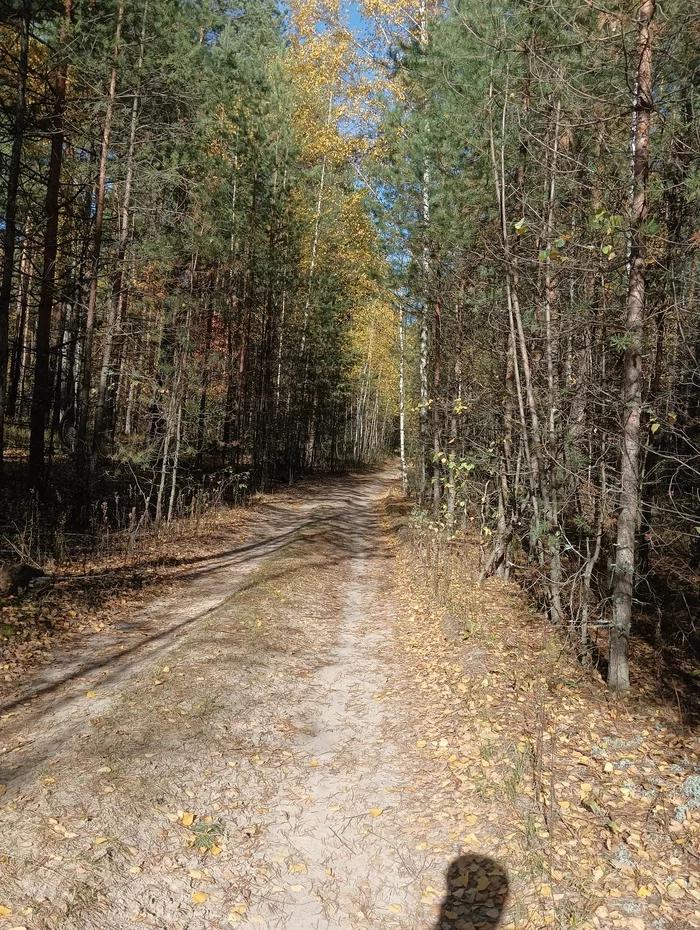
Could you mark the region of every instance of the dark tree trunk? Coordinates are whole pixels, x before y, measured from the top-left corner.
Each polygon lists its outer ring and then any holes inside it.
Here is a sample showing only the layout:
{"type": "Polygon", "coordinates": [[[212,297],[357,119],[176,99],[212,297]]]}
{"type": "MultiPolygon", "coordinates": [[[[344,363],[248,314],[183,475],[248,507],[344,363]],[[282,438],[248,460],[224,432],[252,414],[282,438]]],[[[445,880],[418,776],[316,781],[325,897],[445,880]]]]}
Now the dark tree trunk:
{"type": "MultiPolygon", "coordinates": [[[[45,438],[45,427],[51,400],[49,364],[51,318],[54,300],[59,220],[60,181],[64,141],[64,117],[66,97],[67,63],[60,62],[56,74],[54,92],[55,96],[50,157],[45,202],[46,226],[39,303],[37,311],[35,377],[31,409],[29,464],[30,482],[35,487],[39,486],[43,477],[45,438]]],[[[71,17],[73,0],[65,0],[64,11],[64,20],[61,32],[61,53],[65,49],[71,17]]]]}
{"type": "Polygon", "coordinates": [[[4,442],[4,426],[6,399],[7,369],[9,350],[9,323],[17,232],[17,200],[19,185],[22,149],[26,117],[26,93],[28,62],[30,12],[28,0],[24,1],[19,19],[20,42],[13,139],[9,163],[6,193],[2,278],[0,284],[0,469],[2,469],[4,442]]]}
{"type": "Polygon", "coordinates": [[[30,234],[25,227],[23,250],[20,265],[19,295],[17,300],[16,331],[12,355],[7,395],[6,414],[7,420],[16,418],[18,396],[24,368],[29,318],[28,308],[31,277],[31,268],[32,258],[30,246],[30,234]]]}
{"type": "Polygon", "coordinates": [[[91,362],[96,313],[97,297],[103,228],[106,182],[110,138],[116,91],[116,87],[124,9],[123,1],[118,7],[111,74],[107,96],[105,116],[102,135],[100,160],[90,254],[91,271],[80,384],[80,404],[77,434],[77,464],[80,477],[78,492],[82,507],[89,474],[89,460],[87,444],[87,436],[92,378],[91,362]]]}

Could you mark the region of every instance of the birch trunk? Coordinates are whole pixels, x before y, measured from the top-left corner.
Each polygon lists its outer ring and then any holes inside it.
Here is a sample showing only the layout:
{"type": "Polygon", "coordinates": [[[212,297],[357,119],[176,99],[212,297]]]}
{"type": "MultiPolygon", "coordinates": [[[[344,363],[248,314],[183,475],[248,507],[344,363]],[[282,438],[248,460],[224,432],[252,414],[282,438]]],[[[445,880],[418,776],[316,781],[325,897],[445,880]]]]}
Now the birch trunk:
{"type": "Polygon", "coordinates": [[[405,430],[405,339],[403,315],[403,309],[399,310],[399,340],[400,356],[399,379],[399,432],[402,484],[404,496],[408,495],[408,481],[406,455],[405,430]]]}

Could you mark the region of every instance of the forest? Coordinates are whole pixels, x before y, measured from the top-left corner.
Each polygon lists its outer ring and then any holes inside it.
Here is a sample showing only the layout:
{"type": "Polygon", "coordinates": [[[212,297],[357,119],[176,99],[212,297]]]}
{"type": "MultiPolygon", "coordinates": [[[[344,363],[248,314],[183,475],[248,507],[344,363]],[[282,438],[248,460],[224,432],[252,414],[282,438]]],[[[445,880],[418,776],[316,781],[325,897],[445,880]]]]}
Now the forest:
{"type": "Polygon", "coordinates": [[[238,8],[220,0],[4,0],[0,70],[3,254],[0,293],[0,421],[4,552],[32,560],[56,556],[68,536],[85,542],[106,526],[137,533],[309,473],[331,472],[400,455],[404,489],[425,532],[479,542],[483,574],[517,579],[578,648],[583,664],[603,661],[613,690],[629,689],[629,643],[633,626],[694,666],[700,561],[698,233],[700,136],[697,114],[700,19],[692,3],[617,0],[608,6],[564,0],[409,5],[375,0],[347,10],[335,1],[298,0],[282,10],[267,0],[248,0],[238,8]]]}

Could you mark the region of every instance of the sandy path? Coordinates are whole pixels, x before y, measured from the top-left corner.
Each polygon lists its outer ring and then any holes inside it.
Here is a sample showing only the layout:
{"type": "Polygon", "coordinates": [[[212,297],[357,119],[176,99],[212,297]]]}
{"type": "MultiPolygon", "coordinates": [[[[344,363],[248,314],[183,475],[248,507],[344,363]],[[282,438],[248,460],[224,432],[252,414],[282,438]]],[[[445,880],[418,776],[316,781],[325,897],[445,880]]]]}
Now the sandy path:
{"type": "Polygon", "coordinates": [[[492,928],[498,923],[500,877],[489,873],[488,860],[462,859],[453,868],[452,896],[440,906],[445,869],[463,850],[453,824],[431,806],[429,773],[416,768],[415,733],[419,730],[420,703],[403,701],[411,677],[395,647],[391,556],[380,526],[380,500],[394,479],[389,474],[346,479],[314,489],[308,496],[263,508],[250,543],[202,566],[176,598],[153,605],[122,632],[99,640],[79,659],[60,656],[46,679],[4,709],[0,781],[7,784],[0,825],[0,926],[66,930],[149,927],[185,930],[238,926],[317,930],[334,928],[407,930],[492,928]]]}

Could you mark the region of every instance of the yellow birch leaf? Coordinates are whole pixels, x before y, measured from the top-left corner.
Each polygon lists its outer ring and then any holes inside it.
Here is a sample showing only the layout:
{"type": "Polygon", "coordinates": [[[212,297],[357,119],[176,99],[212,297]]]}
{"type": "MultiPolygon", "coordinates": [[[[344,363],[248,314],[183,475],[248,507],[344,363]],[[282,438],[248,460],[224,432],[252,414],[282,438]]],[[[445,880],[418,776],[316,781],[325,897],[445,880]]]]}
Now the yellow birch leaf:
{"type": "Polygon", "coordinates": [[[195,905],[201,904],[207,901],[209,897],[207,893],[200,891],[196,891],[192,893],[192,900],[195,905]]]}

